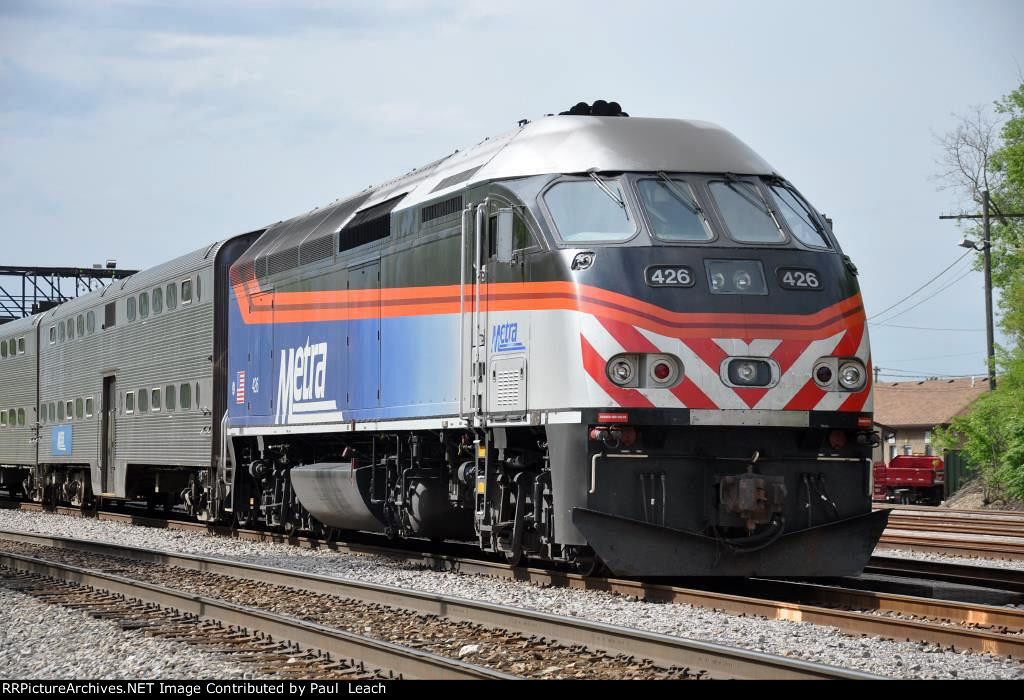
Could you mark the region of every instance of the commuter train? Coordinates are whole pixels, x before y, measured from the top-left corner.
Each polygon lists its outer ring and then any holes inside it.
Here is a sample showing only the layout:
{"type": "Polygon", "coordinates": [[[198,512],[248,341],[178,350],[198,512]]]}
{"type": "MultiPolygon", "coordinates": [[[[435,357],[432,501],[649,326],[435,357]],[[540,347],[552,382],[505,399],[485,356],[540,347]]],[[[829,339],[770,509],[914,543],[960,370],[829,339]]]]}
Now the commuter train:
{"type": "Polygon", "coordinates": [[[827,220],[785,179],[732,133],[707,122],[629,117],[615,104],[600,101],[537,120],[309,213],[212,245],[31,317],[0,326],[2,488],[29,499],[88,505],[98,500],[141,500],[186,511],[198,519],[295,532],[381,531],[393,537],[470,541],[517,564],[528,558],[633,576],[831,576],[857,573],[865,566],[888,516],[871,508],[871,365],[865,317],[853,263],[843,254],[827,220]]]}

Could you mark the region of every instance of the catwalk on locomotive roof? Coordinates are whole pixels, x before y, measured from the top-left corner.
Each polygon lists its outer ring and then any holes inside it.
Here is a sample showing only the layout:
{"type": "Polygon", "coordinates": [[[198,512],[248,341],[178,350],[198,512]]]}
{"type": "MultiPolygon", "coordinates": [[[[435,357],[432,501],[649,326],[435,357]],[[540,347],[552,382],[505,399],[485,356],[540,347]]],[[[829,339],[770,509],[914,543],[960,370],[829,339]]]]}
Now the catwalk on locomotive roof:
{"type": "Polygon", "coordinates": [[[871,509],[871,370],[865,317],[853,264],[843,254],[827,220],[782,176],[730,132],[707,122],[628,117],[617,104],[600,101],[540,119],[322,208],[206,248],[24,321],[0,327],[4,407],[0,452],[5,488],[37,500],[139,499],[187,510],[197,518],[297,532],[373,530],[397,537],[472,541],[517,563],[531,557],[626,575],[709,576],[830,576],[857,573],[867,563],[887,516],[871,509]]]}

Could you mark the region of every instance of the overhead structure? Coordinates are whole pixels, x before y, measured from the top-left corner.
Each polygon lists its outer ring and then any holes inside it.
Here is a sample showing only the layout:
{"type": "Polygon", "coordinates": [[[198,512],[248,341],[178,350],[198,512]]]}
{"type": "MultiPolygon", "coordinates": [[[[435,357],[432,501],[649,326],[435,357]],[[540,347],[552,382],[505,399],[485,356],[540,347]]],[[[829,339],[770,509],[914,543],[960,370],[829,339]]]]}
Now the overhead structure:
{"type": "Polygon", "coordinates": [[[115,260],[107,260],[105,266],[95,265],[90,268],[64,267],[0,266],[0,323],[4,323],[36,313],[43,312],[59,304],[105,286],[114,280],[122,279],[135,274],[135,270],[118,269],[115,260]]]}

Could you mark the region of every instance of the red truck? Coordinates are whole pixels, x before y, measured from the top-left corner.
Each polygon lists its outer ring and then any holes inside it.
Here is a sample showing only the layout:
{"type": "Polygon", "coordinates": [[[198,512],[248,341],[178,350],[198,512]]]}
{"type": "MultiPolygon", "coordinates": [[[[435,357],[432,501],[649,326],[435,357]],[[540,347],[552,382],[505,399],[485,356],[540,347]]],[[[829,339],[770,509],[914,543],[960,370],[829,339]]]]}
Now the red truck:
{"type": "Polygon", "coordinates": [[[875,463],[873,470],[873,501],[906,504],[937,505],[944,499],[945,473],[945,466],[941,457],[925,455],[900,455],[893,458],[887,467],[884,463],[875,463]]]}

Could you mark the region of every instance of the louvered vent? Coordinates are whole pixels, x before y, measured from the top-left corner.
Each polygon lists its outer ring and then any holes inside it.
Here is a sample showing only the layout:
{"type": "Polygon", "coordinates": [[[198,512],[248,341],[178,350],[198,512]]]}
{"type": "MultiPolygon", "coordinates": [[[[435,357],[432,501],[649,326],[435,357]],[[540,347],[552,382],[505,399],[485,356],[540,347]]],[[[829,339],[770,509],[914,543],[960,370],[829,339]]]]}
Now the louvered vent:
{"type": "Polygon", "coordinates": [[[234,265],[231,269],[231,280],[233,284],[243,284],[252,280],[255,278],[255,265],[251,260],[246,262],[234,265]]]}
{"type": "Polygon", "coordinates": [[[463,204],[463,199],[461,195],[421,208],[421,222],[426,223],[433,220],[454,214],[461,211],[463,204]]]}
{"type": "Polygon", "coordinates": [[[297,247],[294,247],[277,251],[268,256],[267,261],[267,275],[274,275],[297,267],[299,263],[299,252],[297,247]]]}
{"type": "Polygon", "coordinates": [[[520,400],[520,371],[517,369],[513,369],[496,372],[496,404],[498,408],[515,408],[519,406],[520,400]]]}
{"type": "Polygon", "coordinates": [[[432,192],[436,192],[466,181],[470,179],[482,166],[476,166],[476,167],[454,174],[443,179],[433,188],[432,192]]]}
{"type": "Polygon", "coordinates": [[[403,194],[385,201],[362,211],[358,212],[339,234],[339,251],[345,251],[390,236],[391,230],[391,212],[405,196],[404,192],[403,194]]]}
{"type": "Polygon", "coordinates": [[[331,234],[303,242],[300,247],[299,252],[299,264],[304,265],[314,262],[331,258],[334,253],[334,238],[332,233],[331,234]]]}

